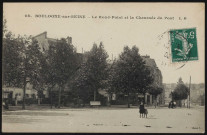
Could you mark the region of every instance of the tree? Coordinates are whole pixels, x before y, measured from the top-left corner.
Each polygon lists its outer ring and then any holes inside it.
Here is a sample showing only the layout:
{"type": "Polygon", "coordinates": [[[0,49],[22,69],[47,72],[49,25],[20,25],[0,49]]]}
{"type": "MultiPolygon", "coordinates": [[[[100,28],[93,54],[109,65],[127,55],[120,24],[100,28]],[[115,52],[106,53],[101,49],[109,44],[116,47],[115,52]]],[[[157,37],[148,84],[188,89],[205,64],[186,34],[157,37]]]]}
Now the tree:
{"type": "Polygon", "coordinates": [[[2,73],[3,85],[13,87],[22,87],[23,84],[21,80],[22,80],[22,70],[20,69],[23,58],[22,60],[21,50],[22,51],[24,47],[24,45],[19,42],[14,36],[11,32],[9,32],[5,34],[5,38],[3,38],[3,47],[2,64],[2,73]]]}
{"type": "Polygon", "coordinates": [[[78,70],[75,78],[73,84],[73,88],[76,92],[78,97],[79,97],[85,101],[86,102],[90,100],[92,100],[96,101],[98,98],[98,89],[100,89],[104,88],[105,84],[105,82],[107,79],[108,74],[107,69],[108,64],[107,61],[108,55],[104,48],[102,41],[98,47],[97,44],[94,44],[87,57],[87,61],[81,65],[80,69],[78,70]],[[93,100],[91,96],[91,95],[93,95],[93,100]]]}
{"type": "Polygon", "coordinates": [[[34,40],[33,41],[31,37],[20,37],[19,40],[20,43],[23,44],[24,44],[24,48],[22,51],[22,58],[23,60],[21,65],[22,75],[23,81],[22,79],[23,85],[23,100],[22,109],[25,109],[25,99],[26,87],[27,83],[28,83],[32,84],[35,89],[39,91],[43,91],[43,86],[44,80],[43,82],[41,71],[43,67],[41,66],[43,62],[41,61],[43,57],[42,53],[40,50],[40,48],[38,42],[34,40]]]}
{"type": "Polygon", "coordinates": [[[179,78],[179,80],[176,87],[172,93],[172,98],[175,100],[180,100],[187,99],[187,98],[189,94],[189,88],[183,83],[182,78],[179,78]]]}
{"type": "Polygon", "coordinates": [[[5,19],[3,19],[3,38],[5,38],[5,34],[6,34],[8,30],[7,29],[7,24],[6,26],[7,20],[5,19]]]}
{"type": "Polygon", "coordinates": [[[43,69],[41,64],[45,62],[41,61],[43,60],[42,54],[40,51],[39,45],[38,45],[37,41],[33,41],[30,35],[28,38],[25,34],[25,36],[20,36],[20,35],[16,38],[14,34],[11,33],[13,32],[8,31],[6,25],[6,19],[4,19],[3,24],[3,61],[2,65],[3,69],[3,84],[6,86],[23,88],[23,98],[22,109],[25,109],[25,100],[26,86],[29,81],[35,88],[42,88],[42,85],[39,85],[44,82],[42,78],[42,75],[40,75],[40,70],[43,69]]]}
{"type": "Polygon", "coordinates": [[[157,101],[157,96],[163,92],[163,88],[156,86],[151,86],[148,91],[149,93],[150,94],[154,96],[155,98],[156,103],[157,101]]]}
{"type": "Polygon", "coordinates": [[[75,95],[76,98],[79,98],[83,100],[85,102],[83,103],[90,101],[91,90],[89,82],[88,73],[89,73],[88,71],[88,67],[87,69],[86,63],[82,63],[81,67],[79,68],[75,74],[74,79],[71,83],[72,84],[71,87],[72,90],[75,95]]]}
{"type": "Polygon", "coordinates": [[[47,89],[49,93],[50,100],[51,110],[52,108],[52,103],[53,105],[52,101],[55,100],[51,97],[53,97],[53,95],[52,91],[55,86],[57,81],[56,80],[56,60],[55,62],[56,56],[56,49],[57,45],[54,43],[49,43],[49,50],[47,50],[44,52],[46,61],[44,65],[45,68],[43,69],[47,69],[44,72],[44,76],[46,81],[47,89]]]}
{"type": "MultiPolygon", "coordinates": [[[[32,84],[34,89],[38,91],[38,93],[43,93],[43,92],[46,88],[46,79],[47,79],[45,74],[48,69],[47,70],[46,63],[46,58],[44,54],[40,50],[40,48],[38,42],[36,40],[32,40],[32,42],[27,48],[27,59],[29,60],[27,64],[27,68],[29,69],[28,74],[28,76],[30,84],[32,84]]],[[[38,99],[42,98],[42,94],[38,94],[38,99]]],[[[39,101],[38,103],[40,103],[39,101]]]]}
{"type": "Polygon", "coordinates": [[[148,94],[154,95],[156,97],[163,92],[163,88],[156,86],[155,87],[151,87],[148,92],[150,93],[148,94]]]}
{"type": "Polygon", "coordinates": [[[43,81],[41,80],[40,79],[40,71],[41,67],[40,63],[41,55],[40,49],[38,44],[37,41],[32,41],[31,37],[23,36],[25,37],[23,37],[19,35],[16,39],[15,36],[10,32],[9,32],[5,34],[5,38],[3,40],[3,81],[4,85],[14,87],[18,87],[23,88],[23,98],[22,109],[25,109],[25,102],[26,86],[29,81],[32,85],[36,86],[40,86],[39,83],[43,81]]]}
{"type": "Polygon", "coordinates": [[[109,63],[108,70],[108,74],[109,72],[107,82],[108,89],[107,87],[107,92],[110,96],[109,95],[110,100],[109,98],[110,102],[111,105],[112,95],[116,90],[115,83],[113,79],[116,77],[116,68],[119,68],[115,66],[118,66],[116,65],[117,61],[115,58],[110,65],[109,63]]]}
{"type": "Polygon", "coordinates": [[[136,93],[138,93],[136,92],[145,94],[147,91],[147,90],[152,83],[153,82],[153,78],[150,73],[150,72],[145,65],[145,63],[139,53],[139,49],[135,46],[131,47],[133,48],[131,49],[127,46],[125,46],[123,51],[120,55],[119,58],[113,67],[114,68],[113,70],[114,74],[113,74],[110,82],[111,84],[111,89],[117,93],[121,93],[127,95],[128,99],[128,107],[130,107],[129,102],[129,95],[132,94],[136,93]]]}
{"type": "Polygon", "coordinates": [[[64,87],[67,82],[72,76],[76,70],[77,68],[77,54],[75,49],[74,46],[67,44],[66,40],[64,39],[60,39],[62,40],[57,40],[57,42],[53,42],[49,43],[49,49],[47,53],[47,64],[49,67],[47,73],[47,83],[50,87],[52,89],[56,84],[59,88],[58,97],[58,108],[60,108],[61,95],[61,91],[65,90],[64,89],[64,87]]]}

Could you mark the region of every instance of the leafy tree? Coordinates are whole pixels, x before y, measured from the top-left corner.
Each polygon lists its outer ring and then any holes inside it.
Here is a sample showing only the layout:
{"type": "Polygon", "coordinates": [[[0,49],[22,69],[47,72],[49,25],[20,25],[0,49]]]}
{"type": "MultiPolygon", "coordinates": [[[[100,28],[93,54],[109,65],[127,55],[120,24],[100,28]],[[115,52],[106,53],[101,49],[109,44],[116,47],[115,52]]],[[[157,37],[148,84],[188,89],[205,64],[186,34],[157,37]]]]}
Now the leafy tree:
{"type": "Polygon", "coordinates": [[[108,97],[110,97],[110,101],[111,101],[112,95],[115,91],[116,93],[116,86],[114,86],[118,84],[115,84],[115,82],[114,78],[118,77],[116,75],[116,69],[118,68],[116,64],[117,62],[116,58],[115,61],[114,59],[110,65],[109,63],[108,70],[109,68],[108,72],[109,72],[108,78],[107,81],[108,79],[107,83],[108,87],[107,92],[110,96],[108,97]]]}
{"type": "Polygon", "coordinates": [[[41,54],[37,41],[33,41],[32,42],[31,37],[26,37],[18,36],[16,39],[14,36],[11,32],[9,32],[5,34],[5,38],[3,40],[3,83],[7,86],[15,87],[19,87],[23,88],[23,98],[22,109],[25,109],[25,100],[26,86],[29,81],[32,85],[36,86],[40,86],[40,82],[42,82],[40,74],[41,65],[40,64],[41,54]]]}
{"type": "Polygon", "coordinates": [[[183,83],[182,78],[179,78],[179,80],[176,87],[172,93],[172,98],[175,100],[180,100],[187,99],[187,98],[189,94],[189,88],[183,83]]]}
{"type": "Polygon", "coordinates": [[[156,87],[151,87],[148,92],[152,95],[156,96],[155,97],[162,93],[163,92],[163,88],[155,86],[156,87]]]}
{"type": "Polygon", "coordinates": [[[7,24],[6,26],[7,20],[5,19],[3,19],[3,38],[5,38],[5,34],[6,34],[8,30],[7,29],[7,24]]]}
{"type": "Polygon", "coordinates": [[[102,41],[98,47],[95,43],[93,46],[89,53],[88,52],[87,60],[85,63],[84,62],[78,71],[77,70],[76,76],[73,83],[73,88],[76,92],[78,97],[79,97],[86,102],[90,100],[92,100],[96,101],[98,99],[99,101],[98,89],[104,88],[105,84],[106,79],[107,81],[108,72],[107,68],[108,64],[107,61],[108,55],[104,48],[102,41]]]}
{"type": "Polygon", "coordinates": [[[42,66],[41,66],[43,62],[42,61],[43,56],[38,43],[37,41],[31,39],[31,37],[20,37],[19,40],[20,43],[24,44],[25,48],[22,51],[22,55],[21,53],[23,60],[21,66],[23,82],[23,101],[22,108],[25,109],[25,99],[26,87],[27,83],[28,83],[32,84],[35,89],[39,91],[43,91],[43,83],[44,83],[41,72],[42,68],[42,66]]]}
{"type": "Polygon", "coordinates": [[[67,82],[72,76],[76,70],[77,68],[77,54],[75,48],[71,45],[67,44],[66,40],[64,39],[60,39],[62,40],[57,40],[57,42],[53,42],[49,43],[49,49],[47,53],[47,63],[48,67],[47,76],[47,82],[48,86],[52,89],[56,84],[59,88],[58,99],[58,108],[60,108],[61,98],[61,91],[65,90],[64,89],[64,87],[67,82]]]}
{"type": "Polygon", "coordinates": [[[88,67],[87,69],[86,63],[82,63],[81,67],[79,68],[75,74],[74,80],[70,83],[72,84],[71,88],[73,92],[76,96],[74,97],[82,99],[85,102],[83,103],[90,101],[91,90],[89,83],[90,83],[88,79],[89,74],[88,76],[89,71],[88,73],[88,67]]]}
{"type": "Polygon", "coordinates": [[[155,102],[157,100],[157,96],[163,92],[163,88],[156,86],[151,86],[148,91],[149,93],[150,94],[154,96],[155,96],[155,102]]]}
{"type": "Polygon", "coordinates": [[[108,79],[107,78],[107,65],[108,67],[107,61],[108,55],[106,51],[105,52],[104,47],[102,43],[102,41],[98,47],[95,43],[93,46],[89,54],[88,61],[87,59],[86,65],[89,71],[88,78],[90,82],[90,86],[94,93],[93,95],[94,97],[94,101],[96,101],[96,95],[98,91],[98,89],[103,88],[104,88],[104,80],[108,79]]]}
{"type": "Polygon", "coordinates": [[[145,65],[145,63],[139,53],[139,49],[135,46],[131,47],[133,48],[131,49],[127,46],[125,46],[123,51],[120,55],[119,58],[113,67],[114,68],[113,71],[114,72],[111,79],[110,78],[111,88],[116,93],[120,93],[124,94],[128,96],[128,107],[130,107],[129,102],[129,95],[135,93],[141,93],[145,94],[147,91],[148,87],[152,84],[153,80],[153,78],[150,73],[150,72],[145,65]]]}
{"type": "Polygon", "coordinates": [[[2,64],[2,73],[3,85],[13,87],[22,87],[23,84],[21,80],[22,76],[22,70],[20,69],[21,65],[23,59],[22,58],[21,52],[24,47],[14,36],[11,32],[9,32],[5,34],[5,38],[3,38],[3,47],[2,64]]]}
{"type": "MultiPolygon", "coordinates": [[[[46,63],[46,58],[44,54],[40,50],[40,48],[38,42],[36,40],[32,40],[32,42],[27,48],[27,59],[29,60],[27,64],[27,68],[31,71],[28,72],[28,76],[30,84],[32,84],[34,89],[38,91],[38,93],[43,93],[43,89],[44,91],[46,88],[46,79],[47,79],[45,74],[47,70],[46,63]]],[[[39,99],[42,98],[41,94],[38,94],[39,99]]]]}
{"type": "Polygon", "coordinates": [[[55,87],[57,83],[56,78],[57,80],[56,76],[57,72],[56,74],[56,62],[55,60],[57,55],[56,54],[56,49],[57,45],[55,43],[51,42],[49,44],[49,50],[47,50],[44,52],[46,61],[44,65],[44,68],[42,68],[46,70],[44,72],[44,77],[46,81],[47,88],[49,93],[50,101],[51,109],[52,107],[52,103],[53,105],[52,101],[54,100],[53,97],[55,96],[54,93],[52,93],[53,88],[55,87]]]}

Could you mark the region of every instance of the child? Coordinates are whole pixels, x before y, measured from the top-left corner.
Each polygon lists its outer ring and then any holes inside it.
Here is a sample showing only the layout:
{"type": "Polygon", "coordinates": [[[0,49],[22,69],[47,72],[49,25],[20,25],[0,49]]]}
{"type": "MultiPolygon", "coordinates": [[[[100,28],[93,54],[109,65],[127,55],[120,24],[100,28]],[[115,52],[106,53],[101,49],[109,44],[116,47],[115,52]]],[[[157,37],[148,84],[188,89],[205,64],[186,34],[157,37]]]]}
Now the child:
{"type": "Polygon", "coordinates": [[[142,115],[143,118],[143,114],[145,113],[145,110],[143,102],[142,101],[139,107],[140,119],[142,115]]]}

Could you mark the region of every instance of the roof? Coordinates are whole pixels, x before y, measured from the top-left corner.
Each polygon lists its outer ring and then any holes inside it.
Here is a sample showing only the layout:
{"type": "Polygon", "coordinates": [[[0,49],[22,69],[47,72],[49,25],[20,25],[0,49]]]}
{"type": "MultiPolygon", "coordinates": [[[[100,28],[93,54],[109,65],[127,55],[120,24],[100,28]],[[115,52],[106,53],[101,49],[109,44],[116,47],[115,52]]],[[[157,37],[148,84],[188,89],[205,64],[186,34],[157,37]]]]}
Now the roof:
{"type": "Polygon", "coordinates": [[[142,56],[142,57],[145,62],[147,66],[153,67],[157,67],[155,60],[150,58],[149,56],[142,56]]]}
{"type": "Polygon", "coordinates": [[[46,38],[49,40],[47,41],[57,42],[59,40],[51,38],[46,38]]]}
{"type": "Polygon", "coordinates": [[[108,94],[106,90],[102,89],[100,89],[98,90],[99,94],[100,94],[106,97],[107,97],[108,94]]]}
{"type": "Polygon", "coordinates": [[[41,35],[46,35],[46,39],[47,37],[47,31],[44,32],[39,34],[33,37],[33,38],[37,37],[41,35]]]}

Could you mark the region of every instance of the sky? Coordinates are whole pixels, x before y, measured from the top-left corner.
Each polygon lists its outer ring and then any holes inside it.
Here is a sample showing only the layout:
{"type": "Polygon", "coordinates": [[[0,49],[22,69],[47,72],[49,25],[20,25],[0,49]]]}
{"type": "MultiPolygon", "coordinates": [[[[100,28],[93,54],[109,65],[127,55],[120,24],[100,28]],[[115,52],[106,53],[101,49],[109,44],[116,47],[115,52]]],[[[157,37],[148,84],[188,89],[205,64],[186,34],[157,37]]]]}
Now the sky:
{"type": "Polygon", "coordinates": [[[185,83],[189,83],[190,75],[192,83],[204,83],[205,67],[204,63],[205,59],[204,34],[205,30],[204,25],[204,16],[205,6],[201,3],[181,3],[177,4],[173,3],[96,3],[4,3],[3,8],[3,16],[7,21],[7,28],[16,35],[36,35],[46,31],[49,38],[60,38],[69,36],[72,37],[72,41],[78,52],[87,51],[91,49],[93,44],[103,42],[105,48],[109,55],[109,59],[118,58],[119,54],[123,51],[123,47],[127,46],[131,47],[135,45],[139,48],[139,53],[142,55],[148,55],[154,59],[159,69],[161,70],[163,78],[163,83],[176,83],[181,76],[185,83]],[[169,54],[168,58],[164,55],[170,53],[169,30],[174,29],[184,29],[186,28],[196,28],[198,52],[198,60],[194,61],[182,62],[173,63],[169,54]],[[41,15],[45,16],[52,15],[58,15],[62,18],[56,18],[34,17],[37,15],[41,15]],[[157,18],[159,15],[163,19],[136,19],[140,17],[153,17],[157,18]],[[61,16],[69,16],[69,18],[64,18],[61,16]],[[32,17],[24,17],[29,14],[32,17]],[[185,64],[182,68],[178,68],[184,64],[185,64]],[[121,19],[113,19],[118,17],[121,19]],[[182,20],[178,20],[180,16],[182,20]],[[86,18],[79,18],[84,16],[86,18]]]}

